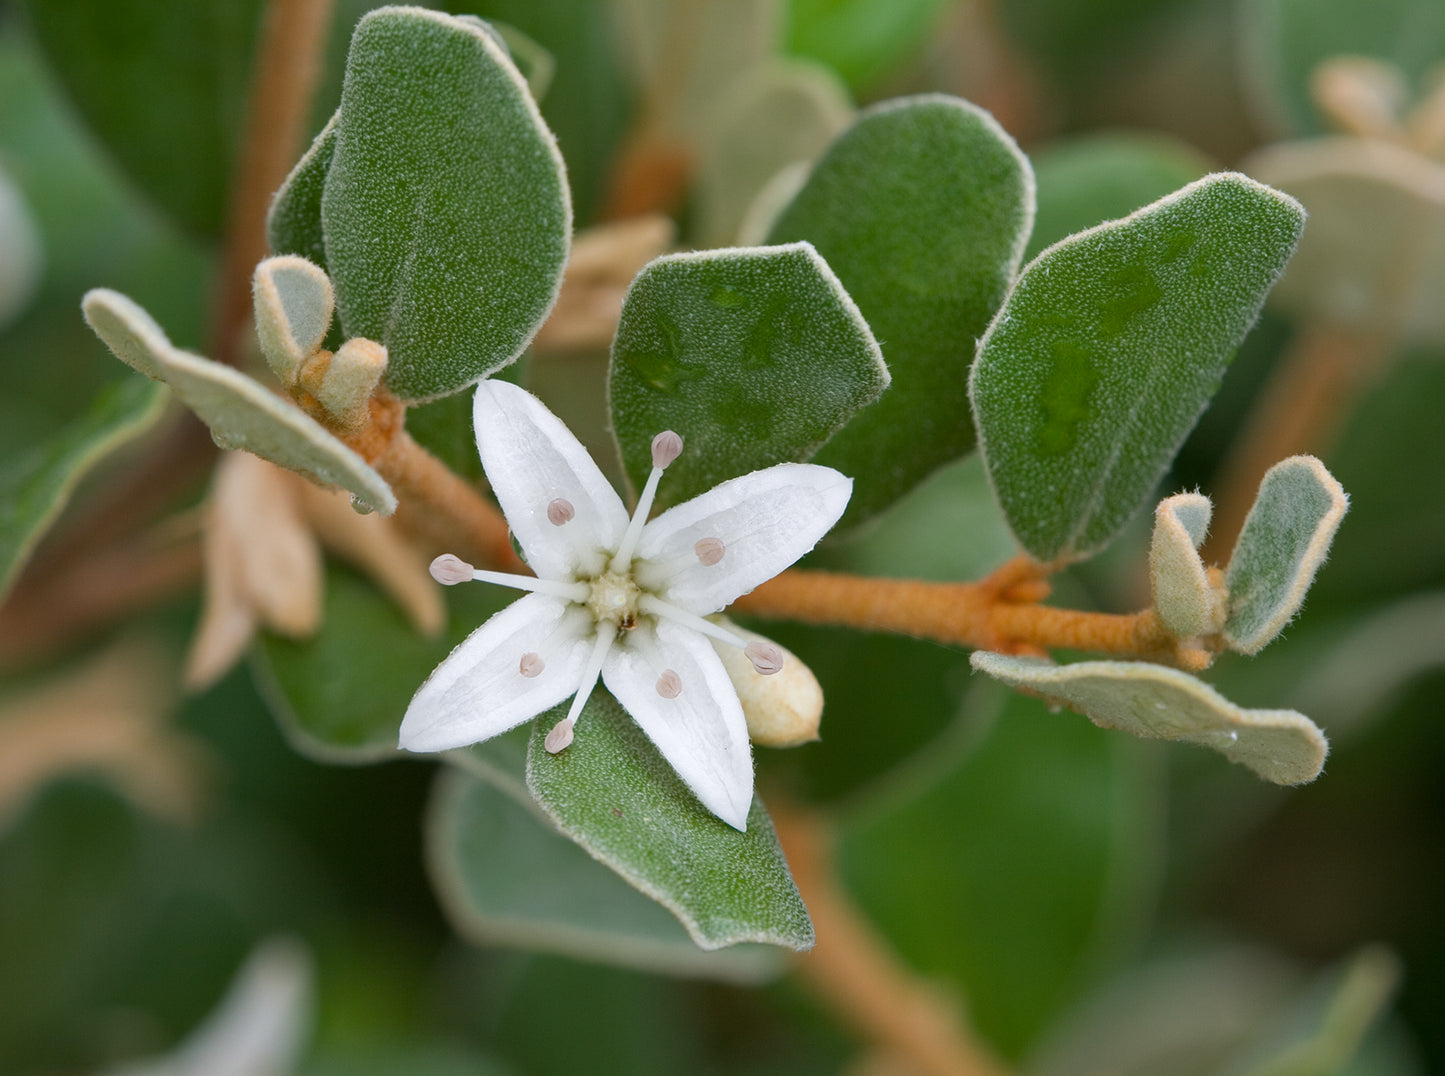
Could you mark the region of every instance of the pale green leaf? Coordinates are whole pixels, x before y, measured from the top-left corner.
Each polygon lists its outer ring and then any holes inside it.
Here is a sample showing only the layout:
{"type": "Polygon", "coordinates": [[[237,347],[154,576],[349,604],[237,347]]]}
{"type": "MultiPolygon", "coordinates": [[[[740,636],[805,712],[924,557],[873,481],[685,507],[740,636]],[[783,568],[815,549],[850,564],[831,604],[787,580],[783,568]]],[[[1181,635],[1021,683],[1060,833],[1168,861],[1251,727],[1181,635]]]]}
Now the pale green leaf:
{"type": "Polygon", "coordinates": [[[335,153],[339,110],[319,133],[274,195],[267,217],[267,235],[272,252],[277,255],[291,254],[303,257],[326,271],[328,262],[322,218],[322,201],[326,180],[335,153]]]}
{"type": "Polygon", "coordinates": [[[426,821],[427,860],[438,897],[456,929],[471,941],[544,951],[664,973],[748,982],[766,978],[781,970],[780,952],[773,947],[746,945],[710,953],[699,949],[676,919],[557,831],[521,785],[519,764],[516,785],[496,784],[448,766],[438,775],[426,821]]]}
{"type": "Polygon", "coordinates": [[[332,278],[345,334],[377,340],[388,348],[387,388],[405,400],[428,399],[457,391],[513,361],[522,352],[556,299],[570,242],[571,208],[561,156],[519,72],[490,33],[450,16],[417,8],[386,8],[363,17],[353,37],[331,161],[321,201],[327,268],[332,278]]]}
{"type": "Polygon", "coordinates": [[[324,484],[344,488],[360,501],[388,514],[395,510],[396,498],[385,481],[354,452],[301,410],[235,369],[175,348],[147,313],[127,297],[106,289],[92,289],[82,301],[87,322],[118,358],[154,379],[167,382],[178,398],[210,427],[216,443],[227,450],[242,449],[324,484]]]}
{"type": "Polygon", "coordinates": [[[1197,550],[1204,540],[1212,510],[1209,498],[1197,493],[1184,493],[1164,499],[1157,505],[1150,552],[1150,576],[1153,605],[1167,628],[1176,635],[1186,638],[1216,631],[1222,626],[1223,608],[1197,550]]]}
{"type": "Polygon", "coordinates": [[[54,438],[0,464],[0,596],[6,592],[34,548],[63,509],[80,480],[107,455],[152,427],[162,412],[167,395],[161,387],[146,380],[127,376],[126,380],[103,391],[84,414],[61,430],[54,438]]]}
{"type": "Polygon", "coordinates": [[[1226,575],[1229,598],[1224,634],[1231,647],[1244,653],[1256,653],[1277,635],[1299,610],[1348,507],[1348,498],[1341,486],[1314,456],[1294,456],[1273,466],[1266,474],[1233,551],[1226,575]]]}
{"type": "Polygon", "coordinates": [[[1324,320],[1395,339],[1429,343],[1445,342],[1445,236],[1445,165],[1386,141],[1342,137],[1271,146],[1243,162],[1251,175],[1291,193],[1309,212],[1309,225],[1290,264],[1271,297],[1271,303],[1294,316],[1324,320]]]}
{"type": "Polygon", "coordinates": [[[613,421],[628,476],[640,487],[651,469],[651,440],[666,428],[683,435],[685,452],[669,469],[659,492],[659,503],[681,502],[729,478],[784,461],[805,461],[858,410],[873,402],[888,384],[888,372],[866,323],[826,263],[807,242],[778,247],[744,248],[666,256],[653,261],[636,277],[626,297],[613,348],[608,390],[613,421]]]}
{"type": "Polygon", "coordinates": [[[257,333],[262,352],[273,371],[286,383],[294,382],[302,365],[322,344],[330,326],[334,307],[334,296],[328,276],[317,266],[299,255],[267,258],[257,266],[253,278],[254,305],[257,333]]]}
{"type": "Polygon", "coordinates": [[[976,339],[983,333],[1015,275],[1033,218],[1033,177],[1027,160],[990,114],[958,98],[932,95],[889,101],[864,112],[818,162],[805,185],[774,225],[769,242],[811,241],[852,295],[882,348],[893,381],[884,398],[849,422],[815,458],[856,479],[844,525],[857,523],[881,510],[936,468],[972,449],[975,439],[968,406],[967,373],[976,339]]]}
{"type": "Polygon", "coordinates": [[[696,241],[700,247],[726,246],[741,243],[740,229],[756,196],[778,172],[794,164],[811,163],[850,122],[854,110],[845,88],[831,70],[809,63],[771,58],[756,69],[745,72],[732,82],[717,106],[701,151],[696,182],[696,241]]]}
{"type": "Polygon", "coordinates": [[[701,948],[714,949],[750,940],[801,950],[813,946],[813,930],[762,802],[755,795],[745,831],[739,832],[704,808],[612,696],[598,689],[578,720],[572,745],[555,756],[544,750],[545,733],[565,714],[565,704],[543,715],[534,724],[527,765],[528,786],[547,814],[563,832],[637,888],[672,911],[701,948]]]}
{"type": "Polygon", "coordinates": [[[1200,680],[1180,670],[1141,662],[1093,661],[1058,666],[1042,660],[977,651],[971,656],[973,667],[1016,688],[1040,694],[1050,702],[1077,710],[1101,727],[1130,732],[1137,736],[1192,743],[1211,747],[1276,784],[1300,784],[1314,780],[1321,772],[1327,751],[1325,736],[1306,716],[1290,710],[1250,710],[1237,707],[1200,680]]]}
{"type": "Polygon", "coordinates": [[[1303,226],[1303,211],[1295,201],[1240,174],[1211,175],[1125,218],[1073,236],[1045,250],[1029,264],[980,343],[970,387],[980,442],[1000,504],[1021,544],[1040,561],[1077,559],[1095,552],[1110,540],[1151,493],[1213,393],[1293,249],[1303,226]]]}

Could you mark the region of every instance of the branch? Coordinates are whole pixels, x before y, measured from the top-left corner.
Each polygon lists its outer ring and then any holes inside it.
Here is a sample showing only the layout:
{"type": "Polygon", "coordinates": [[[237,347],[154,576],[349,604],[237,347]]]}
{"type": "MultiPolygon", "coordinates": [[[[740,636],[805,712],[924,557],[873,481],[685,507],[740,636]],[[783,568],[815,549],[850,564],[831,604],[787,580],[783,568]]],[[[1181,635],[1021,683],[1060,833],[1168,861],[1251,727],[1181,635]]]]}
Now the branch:
{"type": "Polygon", "coordinates": [[[858,1029],[929,1076],[1007,1076],[1007,1071],[983,1043],[977,1041],[943,994],[915,975],[854,905],[835,874],[831,836],[817,818],[773,805],[770,809],[795,880],[815,925],[816,947],[796,958],[796,969],[818,995],[836,1010],[843,1025],[858,1029]]]}

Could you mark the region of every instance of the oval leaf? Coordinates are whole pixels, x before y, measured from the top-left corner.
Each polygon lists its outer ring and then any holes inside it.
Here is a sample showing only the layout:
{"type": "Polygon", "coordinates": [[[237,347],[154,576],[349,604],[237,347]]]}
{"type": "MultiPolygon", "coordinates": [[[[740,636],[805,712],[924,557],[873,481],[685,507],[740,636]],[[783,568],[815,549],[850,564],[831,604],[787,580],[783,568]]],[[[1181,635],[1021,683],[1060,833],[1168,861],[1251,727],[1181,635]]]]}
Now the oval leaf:
{"type": "Polygon", "coordinates": [[[151,378],[167,382],[178,398],[210,427],[217,444],[228,450],[243,449],[322,484],[339,486],[386,515],[396,510],[396,499],[387,483],[365,461],[308,415],[235,369],[175,348],[152,318],[128,297],[106,289],[92,289],[82,301],[86,320],[116,356],[151,378]]]}
{"type": "Polygon", "coordinates": [[[1204,540],[1212,510],[1209,498],[1197,493],[1185,493],[1166,498],[1157,505],[1150,552],[1150,576],[1153,605],[1167,628],[1176,635],[1187,638],[1218,630],[1222,623],[1222,608],[1197,549],[1204,540]]]}
{"type": "Polygon", "coordinates": [[[970,385],[980,442],[999,501],[1020,544],[1041,561],[1077,559],[1096,551],[1109,541],[1153,490],[1214,391],[1299,238],[1305,214],[1296,201],[1239,174],[1220,174],[1207,177],[1127,217],[1073,236],[1046,250],[1029,264],[981,342],[970,385]]]}
{"type": "Polygon", "coordinates": [[[441,768],[426,820],[427,862],[440,901],[457,930],[472,941],[546,951],[658,972],[755,983],[780,971],[780,953],[771,947],[743,946],[713,953],[699,950],[675,918],[557,832],[518,782],[517,799],[508,788],[450,767],[441,768]]]}
{"type": "Polygon", "coordinates": [[[334,156],[337,139],[338,112],[333,115],[274,195],[267,217],[267,237],[274,255],[299,255],[323,269],[327,270],[325,235],[322,222],[322,200],[326,179],[334,156]]]}
{"type": "Polygon", "coordinates": [[[970,657],[973,667],[1016,688],[1039,694],[1052,703],[1071,707],[1101,727],[1130,732],[1141,737],[1183,741],[1211,747],[1273,783],[1291,785],[1313,781],[1321,772],[1328,747],[1323,733],[1306,716],[1290,710],[1248,710],[1237,707],[1200,680],[1179,670],[1141,662],[1095,661],[1059,666],[1041,660],[977,651],[970,657]]]}
{"type": "Polygon", "coordinates": [[[48,441],[0,464],[0,597],[6,592],[37,543],[65,506],[78,483],[103,457],[150,429],[162,413],[167,394],[160,385],[127,375],[126,380],[103,391],[83,414],[48,441]]]}
{"type": "Polygon", "coordinates": [[[385,8],[363,17],[353,36],[332,158],[322,199],[327,268],[333,278],[341,321],[347,335],[373,339],[388,347],[387,388],[404,399],[425,399],[453,393],[511,362],[524,350],[556,298],[571,236],[571,209],[562,160],[521,75],[493,36],[472,23],[418,8],[385,8]]]}
{"type": "Polygon", "coordinates": [[[535,720],[527,765],[527,784],[545,812],[563,832],[637,888],[672,911],[700,947],[708,950],[752,940],[802,951],[813,946],[813,930],[763,804],[755,795],[744,832],[739,832],[705,809],[621,706],[600,688],[594,693],[577,722],[572,746],[554,756],[544,749],[545,734],[566,714],[565,703],[535,720]]]}
{"type": "Polygon", "coordinates": [[[1311,456],[1296,456],[1277,463],[1267,472],[1232,554],[1226,577],[1229,594],[1228,615],[1223,631],[1231,648],[1252,655],[1272,640],[1298,611],[1348,507],[1348,495],[1318,459],[1311,456]]]}
{"type": "Polygon", "coordinates": [[[892,380],[889,392],[832,439],[816,460],[855,478],[855,491],[843,525],[858,523],[895,500],[938,466],[967,452],[975,442],[967,404],[967,374],[972,342],[982,334],[1016,273],[1033,217],[1034,191],[1031,167],[1014,142],[989,114],[965,101],[939,94],[891,101],[868,110],[833,144],[774,226],[768,241],[809,240],[832,266],[883,347],[892,380]]]}
{"type": "Polygon", "coordinates": [[[824,260],[805,242],[780,247],[735,249],[668,256],[654,260],[636,277],[626,297],[613,346],[608,388],[614,428],[628,475],[640,489],[651,469],[651,439],[668,428],[681,434],[688,449],[668,470],[658,502],[678,504],[730,478],[780,462],[806,460],[859,409],[874,401],[888,384],[888,374],[867,324],[824,260]]]}

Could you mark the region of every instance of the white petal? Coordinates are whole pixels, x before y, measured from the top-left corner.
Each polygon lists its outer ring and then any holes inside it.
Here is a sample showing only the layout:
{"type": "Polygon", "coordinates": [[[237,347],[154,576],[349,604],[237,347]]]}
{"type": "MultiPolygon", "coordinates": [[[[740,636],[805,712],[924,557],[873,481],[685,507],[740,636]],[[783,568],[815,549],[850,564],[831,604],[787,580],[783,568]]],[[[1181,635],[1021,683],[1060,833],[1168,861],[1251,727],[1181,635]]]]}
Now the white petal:
{"type": "Polygon", "coordinates": [[[590,645],[590,619],[578,606],[550,596],[530,593],[491,617],[456,648],[433,672],[413,697],[401,725],[400,747],[415,752],[439,751],[473,744],[500,734],[556,705],[578,690],[590,645]],[[528,654],[540,655],[544,666],[539,675],[523,676],[521,661],[528,654]]]}
{"type": "Polygon", "coordinates": [[[605,685],[630,714],[704,806],[737,830],[745,831],[753,787],[752,760],[743,711],[727,673],[705,636],[662,620],[655,629],[646,623],[621,637],[606,657],[602,674],[605,685]],[[669,670],[677,674],[682,690],[672,699],[658,693],[658,680],[669,670]]]}
{"type": "Polygon", "coordinates": [[[478,384],[474,404],[474,425],[482,464],[509,524],[534,572],[542,578],[570,578],[580,571],[591,575],[601,570],[608,553],[615,549],[629,521],[625,506],[580,443],[557,417],[530,393],[506,382],[486,379],[478,384]],[[560,498],[572,508],[572,518],[559,526],[548,520],[548,506],[560,498]]]}
{"type": "Polygon", "coordinates": [[[815,465],[787,463],[732,479],[685,503],[672,508],[648,524],[639,543],[638,558],[651,563],[637,566],[636,575],[642,586],[658,589],[663,599],[702,616],[719,610],[791,565],[816,545],[843,513],[851,494],[852,480],[830,468],[815,465]],[[716,539],[724,545],[722,558],[705,567],[694,550],[702,539],[716,539]]]}

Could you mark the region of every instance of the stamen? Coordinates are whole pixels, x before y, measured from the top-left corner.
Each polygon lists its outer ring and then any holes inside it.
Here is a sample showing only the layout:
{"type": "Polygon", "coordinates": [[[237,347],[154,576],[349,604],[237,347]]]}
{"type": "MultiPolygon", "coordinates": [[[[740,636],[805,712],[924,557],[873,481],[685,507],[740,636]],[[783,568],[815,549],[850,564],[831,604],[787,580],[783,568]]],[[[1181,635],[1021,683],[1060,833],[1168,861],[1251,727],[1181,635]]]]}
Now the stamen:
{"type": "Polygon", "coordinates": [[[581,679],[581,686],[573,700],[566,718],[551,730],[544,744],[549,752],[556,753],[572,742],[572,728],[596,685],[604,659],[616,635],[616,628],[609,622],[603,621],[597,624],[597,635],[581,679]],[[559,742],[559,746],[553,748],[552,743],[554,736],[559,742]]]}
{"type": "Polygon", "coordinates": [[[652,449],[653,467],[643,489],[627,529],[609,565],[611,571],[620,572],[626,570],[630,563],[655,498],[657,487],[664,469],[677,458],[682,449],[682,438],[673,431],[664,431],[653,438],[652,449]]]}
{"type": "Polygon", "coordinates": [[[571,717],[561,721],[550,730],[544,740],[544,747],[550,754],[557,754],[572,744],[575,722],[571,717]]]}
{"type": "Polygon", "coordinates": [[[453,554],[447,553],[435,558],[431,563],[429,569],[431,576],[439,583],[449,586],[473,580],[474,567],[453,554]]]}
{"type": "Polygon", "coordinates": [[[703,566],[708,567],[715,565],[723,558],[726,548],[722,540],[712,537],[708,537],[699,540],[694,547],[694,551],[699,561],[703,566]]]}
{"type": "Polygon", "coordinates": [[[784,656],[780,647],[770,642],[754,640],[744,648],[744,655],[748,657],[756,671],[762,675],[771,675],[780,671],[784,663],[784,656]]]}
{"type": "Polygon", "coordinates": [[[682,692],[682,683],[679,674],[671,669],[666,669],[656,682],[657,693],[662,697],[668,699],[676,698],[682,692]]]}
{"type": "Polygon", "coordinates": [[[683,448],[683,439],[675,431],[667,430],[655,436],[651,444],[651,453],[654,468],[664,469],[677,459],[683,448]]]}
{"type": "Polygon", "coordinates": [[[741,649],[746,647],[744,639],[732,632],[710,621],[672,605],[652,595],[644,594],[638,598],[638,610],[666,618],[703,634],[741,649]]]}
{"type": "Polygon", "coordinates": [[[562,526],[571,521],[575,516],[575,510],[572,504],[564,498],[556,498],[549,502],[546,513],[549,522],[555,526],[562,526]]]}
{"type": "Polygon", "coordinates": [[[590,592],[588,585],[580,582],[564,582],[514,574],[483,570],[474,570],[469,578],[527,591],[536,592],[574,602],[585,602],[590,592]]]}
{"type": "Polygon", "coordinates": [[[537,652],[528,652],[521,657],[519,664],[519,671],[522,676],[528,678],[534,678],[540,675],[545,667],[545,662],[537,652]]]}

